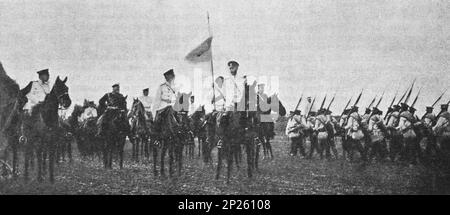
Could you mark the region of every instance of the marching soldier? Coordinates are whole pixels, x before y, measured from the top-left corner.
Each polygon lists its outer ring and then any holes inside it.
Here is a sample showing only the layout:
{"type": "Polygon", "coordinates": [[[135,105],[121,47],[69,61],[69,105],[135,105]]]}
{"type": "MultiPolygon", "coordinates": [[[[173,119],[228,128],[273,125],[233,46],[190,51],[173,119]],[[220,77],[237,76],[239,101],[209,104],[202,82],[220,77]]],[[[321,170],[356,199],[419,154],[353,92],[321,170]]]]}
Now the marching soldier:
{"type": "Polygon", "coordinates": [[[119,83],[115,83],[117,84],[112,85],[112,92],[106,93],[99,101],[99,108],[100,116],[97,122],[98,129],[97,136],[102,136],[103,134],[103,128],[106,121],[108,109],[117,109],[125,111],[126,109],[125,103],[122,102],[126,100],[126,98],[120,92],[120,87],[119,83]]]}
{"type": "Polygon", "coordinates": [[[291,142],[291,147],[290,156],[296,156],[297,154],[297,150],[300,149],[300,151],[301,155],[305,157],[306,155],[305,150],[303,146],[303,134],[302,129],[304,129],[305,121],[305,120],[301,115],[301,111],[299,110],[294,110],[296,111],[291,111],[290,114],[285,133],[290,138],[291,142]]]}
{"type": "Polygon", "coordinates": [[[311,111],[308,118],[306,119],[306,123],[305,130],[306,134],[309,138],[310,142],[310,149],[308,153],[308,157],[306,158],[311,159],[312,157],[315,149],[317,151],[318,144],[317,139],[317,135],[314,131],[313,129],[314,129],[316,118],[317,113],[313,111],[311,111]]]}
{"type": "Polygon", "coordinates": [[[433,134],[433,127],[436,123],[436,117],[433,113],[433,107],[429,106],[427,107],[426,108],[426,112],[423,117],[422,116],[421,122],[424,128],[422,133],[423,137],[419,144],[420,144],[420,155],[422,159],[427,155],[429,155],[426,157],[430,157],[432,151],[437,152],[438,150],[436,143],[436,139],[434,135],[433,134]]]}
{"type": "Polygon", "coordinates": [[[143,105],[145,110],[146,115],[145,113],[146,120],[148,120],[152,121],[153,120],[152,111],[151,113],[152,103],[152,99],[149,95],[149,88],[145,88],[144,90],[143,88],[143,95],[139,97],[138,96],[139,102],[140,100],[143,105]]]}
{"type": "Polygon", "coordinates": [[[343,112],[342,116],[339,120],[339,127],[338,132],[342,139],[343,157],[345,161],[346,157],[346,156],[349,151],[350,151],[351,147],[350,147],[351,145],[349,139],[349,137],[346,132],[345,127],[347,124],[351,109],[345,109],[343,112]]]}
{"type": "Polygon", "coordinates": [[[400,113],[400,106],[395,104],[392,108],[392,112],[389,114],[387,119],[388,121],[386,126],[388,130],[388,135],[390,139],[389,150],[390,155],[390,159],[391,161],[395,161],[400,154],[402,147],[401,140],[402,142],[402,135],[396,129],[399,123],[400,113]]]}
{"type": "Polygon", "coordinates": [[[225,96],[225,107],[227,111],[237,111],[238,109],[238,103],[241,102],[245,87],[245,82],[246,82],[244,78],[237,76],[239,65],[236,61],[231,61],[227,63],[231,75],[224,80],[225,96]]]}
{"type": "Polygon", "coordinates": [[[416,141],[417,135],[415,131],[414,130],[414,124],[416,123],[416,119],[410,111],[408,111],[409,107],[406,103],[402,103],[401,107],[402,111],[400,114],[400,117],[398,125],[396,129],[397,130],[402,134],[403,138],[403,149],[404,147],[403,154],[404,158],[411,164],[416,164],[417,157],[416,148],[417,150],[416,141]]]}
{"type": "Polygon", "coordinates": [[[350,149],[349,152],[350,152],[349,157],[351,161],[353,158],[353,149],[355,149],[359,151],[364,162],[365,160],[366,162],[366,157],[367,147],[363,147],[363,146],[360,141],[364,139],[364,135],[362,131],[361,124],[361,118],[359,114],[358,113],[358,109],[360,109],[356,106],[352,106],[349,117],[346,125],[345,128],[347,130],[347,134],[349,137],[348,141],[350,149]]]}
{"type": "Polygon", "coordinates": [[[328,110],[325,110],[325,114],[327,118],[327,123],[326,127],[329,135],[328,136],[328,141],[329,149],[327,149],[326,153],[329,154],[330,154],[330,148],[336,160],[337,158],[338,160],[338,154],[334,138],[335,134],[337,133],[336,128],[337,123],[338,123],[334,117],[332,117],[332,111],[328,110]]]}
{"type": "Polygon", "coordinates": [[[437,144],[443,154],[444,152],[444,157],[447,157],[450,153],[450,114],[448,111],[448,104],[442,104],[441,107],[441,111],[437,118],[437,120],[436,124],[433,128],[433,132],[436,134],[437,140],[437,144]]]}
{"type": "Polygon", "coordinates": [[[385,125],[384,125],[382,116],[383,112],[376,107],[374,107],[372,111],[372,115],[369,119],[368,128],[368,130],[370,134],[370,142],[371,140],[370,149],[370,153],[368,158],[370,163],[373,157],[376,157],[381,160],[384,160],[387,154],[387,147],[385,139],[385,135],[386,129],[385,125]]]}
{"type": "Polygon", "coordinates": [[[44,101],[47,94],[49,94],[51,90],[49,82],[49,71],[48,69],[44,69],[37,72],[39,79],[40,80],[30,82],[25,88],[21,90],[21,94],[25,96],[27,101],[23,107],[23,111],[30,113],[31,109],[37,104],[44,101]]]}
{"type": "Polygon", "coordinates": [[[326,114],[326,110],[324,109],[320,109],[314,123],[314,127],[313,129],[317,134],[317,143],[315,147],[311,147],[311,152],[309,153],[313,153],[313,149],[316,148],[317,151],[322,159],[323,159],[323,150],[326,149],[328,153],[326,155],[329,160],[330,157],[328,143],[329,138],[326,126],[329,123],[326,114]]]}

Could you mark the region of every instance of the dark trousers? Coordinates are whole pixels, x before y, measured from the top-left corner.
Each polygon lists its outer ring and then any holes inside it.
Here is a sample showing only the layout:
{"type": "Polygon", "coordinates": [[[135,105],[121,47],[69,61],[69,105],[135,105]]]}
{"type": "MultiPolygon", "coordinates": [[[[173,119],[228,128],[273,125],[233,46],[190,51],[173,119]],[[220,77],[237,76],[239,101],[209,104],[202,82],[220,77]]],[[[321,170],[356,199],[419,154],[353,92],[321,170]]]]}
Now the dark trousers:
{"type": "Polygon", "coordinates": [[[295,156],[296,154],[297,156],[297,151],[300,150],[300,153],[302,156],[306,156],[305,150],[303,144],[303,138],[301,136],[297,137],[290,138],[291,140],[291,151],[290,153],[295,156]]]}

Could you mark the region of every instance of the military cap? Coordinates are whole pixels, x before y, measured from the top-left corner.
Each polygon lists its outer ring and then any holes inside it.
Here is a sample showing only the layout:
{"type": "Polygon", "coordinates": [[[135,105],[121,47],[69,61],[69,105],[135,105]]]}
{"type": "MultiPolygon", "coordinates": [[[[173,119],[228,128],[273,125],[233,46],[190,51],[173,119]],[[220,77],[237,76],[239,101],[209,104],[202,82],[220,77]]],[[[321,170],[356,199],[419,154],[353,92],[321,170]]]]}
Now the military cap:
{"type": "Polygon", "coordinates": [[[348,115],[350,111],[350,109],[345,109],[343,112],[344,115],[348,115]]]}
{"type": "Polygon", "coordinates": [[[359,109],[359,107],[357,106],[352,106],[351,108],[351,112],[355,112],[356,110],[356,113],[359,109]]]}
{"type": "Polygon", "coordinates": [[[366,108],[365,113],[368,114],[371,112],[370,108],[366,108]]]}
{"type": "Polygon", "coordinates": [[[417,110],[413,107],[409,107],[409,111],[412,113],[413,113],[417,110]]]}
{"type": "Polygon", "coordinates": [[[401,108],[403,109],[407,109],[409,106],[405,103],[401,103],[401,108]]]}
{"type": "Polygon", "coordinates": [[[331,110],[325,110],[325,114],[329,115],[333,113],[332,112],[331,110]]]}
{"type": "Polygon", "coordinates": [[[36,74],[43,75],[49,75],[49,70],[48,69],[44,69],[36,72],[38,73],[36,74]]]}
{"type": "Polygon", "coordinates": [[[393,105],[393,110],[399,110],[400,108],[400,106],[396,104],[397,105],[393,105]]]}
{"type": "Polygon", "coordinates": [[[149,89],[150,88],[147,88],[143,89],[143,92],[146,92],[147,91],[148,93],[149,89]]]}
{"type": "Polygon", "coordinates": [[[442,104],[441,107],[441,109],[448,109],[448,106],[450,105],[446,104],[442,104]]]}
{"type": "Polygon", "coordinates": [[[226,64],[229,66],[239,66],[239,63],[233,60],[231,61],[230,61],[226,64]]]}
{"type": "Polygon", "coordinates": [[[373,107],[372,113],[375,114],[382,114],[382,110],[381,112],[377,107],[373,107]]]}
{"type": "Polygon", "coordinates": [[[113,87],[117,87],[121,85],[118,83],[116,83],[111,86],[113,87]]]}
{"type": "Polygon", "coordinates": [[[427,112],[432,112],[434,108],[430,106],[427,106],[426,109],[427,112]]]}
{"type": "Polygon", "coordinates": [[[314,111],[311,111],[309,114],[309,116],[316,116],[318,114],[314,111]]]}
{"type": "Polygon", "coordinates": [[[170,75],[174,76],[175,75],[173,69],[170,69],[163,74],[165,78],[166,77],[170,75]]]}

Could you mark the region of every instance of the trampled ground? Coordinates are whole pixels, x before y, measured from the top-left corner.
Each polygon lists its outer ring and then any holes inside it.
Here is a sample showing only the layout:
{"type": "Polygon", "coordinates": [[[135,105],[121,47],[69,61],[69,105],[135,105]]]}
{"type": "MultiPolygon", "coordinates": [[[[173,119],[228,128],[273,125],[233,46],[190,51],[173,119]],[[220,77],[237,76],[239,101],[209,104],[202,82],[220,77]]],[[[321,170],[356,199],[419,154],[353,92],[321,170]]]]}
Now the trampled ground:
{"type": "Polygon", "coordinates": [[[321,160],[317,157],[311,160],[289,156],[289,146],[287,138],[278,135],[273,142],[274,152],[276,157],[272,160],[265,160],[261,161],[259,172],[251,179],[246,178],[246,165],[242,163],[239,171],[234,167],[232,182],[227,186],[224,174],[220,180],[215,180],[215,166],[204,165],[200,159],[184,159],[184,169],[182,176],[168,179],[153,176],[151,163],[145,161],[137,164],[130,161],[130,147],[128,143],[127,147],[125,167],[121,171],[116,165],[114,170],[104,170],[101,164],[97,161],[83,161],[77,156],[72,164],[66,163],[59,164],[55,184],[39,183],[33,180],[25,184],[22,178],[0,182],[0,194],[157,194],[287,194],[417,194],[430,193],[430,178],[423,166],[412,167],[388,162],[382,163],[373,163],[363,169],[359,164],[352,164],[341,159],[329,161],[321,160]]]}

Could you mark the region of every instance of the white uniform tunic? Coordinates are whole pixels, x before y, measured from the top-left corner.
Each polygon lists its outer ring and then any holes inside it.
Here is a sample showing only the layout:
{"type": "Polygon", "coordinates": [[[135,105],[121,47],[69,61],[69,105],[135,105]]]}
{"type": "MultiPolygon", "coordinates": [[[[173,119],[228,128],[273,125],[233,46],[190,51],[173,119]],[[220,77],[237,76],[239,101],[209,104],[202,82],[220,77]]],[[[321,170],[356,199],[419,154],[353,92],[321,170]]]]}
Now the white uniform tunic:
{"type": "Polygon", "coordinates": [[[95,108],[91,107],[87,107],[84,111],[79,117],[78,120],[79,122],[83,122],[83,121],[92,117],[97,117],[97,112],[95,108]]]}
{"type": "Polygon", "coordinates": [[[173,106],[176,102],[176,89],[175,89],[173,84],[166,82],[159,86],[156,92],[155,99],[153,106],[153,110],[152,113],[155,117],[156,115],[156,111],[160,110],[168,106],[173,106]]]}
{"type": "Polygon", "coordinates": [[[152,108],[152,98],[149,96],[148,96],[143,95],[139,97],[138,96],[139,102],[140,100],[143,105],[146,112],[151,112],[152,108]]]}
{"type": "Polygon", "coordinates": [[[230,77],[225,78],[224,82],[225,98],[225,108],[228,110],[233,110],[234,108],[234,104],[240,102],[244,92],[245,87],[244,86],[244,78],[234,76],[230,76],[230,77]]]}
{"type": "Polygon", "coordinates": [[[26,96],[28,100],[28,101],[23,108],[23,109],[28,111],[30,110],[37,104],[44,101],[47,94],[49,94],[51,90],[50,86],[48,82],[43,83],[40,79],[39,81],[34,81],[32,84],[31,90],[30,91],[26,96]]]}
{"type": "Polygon", "coordinates": [[[216,97],[215,98],[215,107],[217,111],[224,111],[225,109],[225,94],[223,86],[221,87],[220,87],[216,85],[214,88],[215,91],[213,95],[213,90],[212,87],[206,99],[205,110],[208,113],[213,111],[214,107],[214,106],[212,103],[213,96],[216,97]]]}

